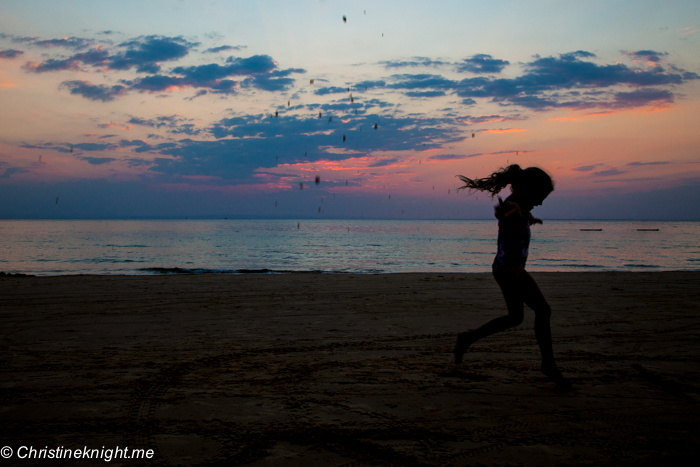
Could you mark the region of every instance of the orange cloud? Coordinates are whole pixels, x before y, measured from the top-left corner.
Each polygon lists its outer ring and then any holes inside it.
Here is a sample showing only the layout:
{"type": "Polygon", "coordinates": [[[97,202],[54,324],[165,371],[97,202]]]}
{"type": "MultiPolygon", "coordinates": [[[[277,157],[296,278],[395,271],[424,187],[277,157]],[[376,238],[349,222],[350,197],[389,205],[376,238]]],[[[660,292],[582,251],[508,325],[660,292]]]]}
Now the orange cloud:
{"type": "Polygon", "coordinates": [[[670,109],[672,106],[668,104],[660,104],[647,108],[634,108],[630,109],[608,110],[596,112],[592,112],[584,114],[587,117],[598,117],[618,114],[625,113],[652,113],[665,111],[670,109]]]}
{"type": "Polygon", "coordinates": [[[437,147],[439,148],[435,148],[427,149],[419,151],[419,152],[426,153],[440,151],[448,148],[442,147],[437,147]]]}
{"type": "Polygon", "coordinates": [[[571,117],[551,117],[553,118],[549,118],[548,121],[579,121],[579,118],[571,117]]]}
{"type": "Polygon", "coordinates": [[[7,82],[0,82],[0,87],[15,87],[16,85],[15,83],[7,82]]]}
{"type": "Polygon", "coordinates": [[[484,133],[502,133],[517,132],[521,132],[526,130],[522,128],[510,128],[502,129],[504,128],[500,128],[498,129],[491,129],[479,130],[479,132],[484,133]]]}

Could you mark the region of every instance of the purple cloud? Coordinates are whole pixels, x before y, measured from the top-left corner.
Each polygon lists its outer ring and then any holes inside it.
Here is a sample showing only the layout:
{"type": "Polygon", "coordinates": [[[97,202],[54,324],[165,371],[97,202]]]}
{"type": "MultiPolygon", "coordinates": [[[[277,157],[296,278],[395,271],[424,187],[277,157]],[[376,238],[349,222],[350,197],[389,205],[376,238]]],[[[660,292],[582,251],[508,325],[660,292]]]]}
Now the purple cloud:
{"type": "Polygon", "coordinates": [[[593,175],[600,176],[607,176],[620,175],[626,173],[626,171],[621,171],[616,168],[595,172],[593,172],[593,175]]]}
{"type": "Polygon", "coordinates": [[[439,75],[425,74],[402,74],[398,75],[393,75],[390,77],[396,81],[394,83],[387,85],[388,88],[395,89],[423,89],[427,88],[438,89],[450,89],[454,87],[456,83],[439,75]]]}
{"type": "Polygon", "coordinates": [[[413,57],[413,60],[397,60],[381,61],[377,63],[383,66],[387,69],[391,68],[412,67],[417,67],[421,66],[428,67],[436,67],[449,64],[449,62],[442,61],[438,60],[433,60],[426,57],[413,57]]]}
{"type": "Polygon", "coordinates": [[[9,178],[13,175],[19,173],[23,173],[28,172],[28,170],[24,168],[18,167],[12,167],[5,169],[5,170],[3,174],[0,178],[9,178]]]}
{"type": "Polygon", "coordinates": [[[406,92],[405,95],[409,97],[417,98],[426,97],[435,97],[444,96],[447,94],[443,91],[413,91],[409,92],[406,92]]]}
{"type": "Polygon", "coordinates": [[[469,58],[463,60],[462,63],[457,65],[457,71],[461,72],[482,73],[500,73],[504,67],[510,64],[507,60],[495,59],[490,55],[486,54],[476,54],[469,58]]]}
{"type": "Polygon", "coordinates": [[[65,38],[60,38],[45,40],[36,40],[36,38],[24,38],[26,39],[30,39],[33,44],[38,46],[47,48],[58,47],[63,47],[78,50],[82,49],[94,44],[94,40],[76,37],[69,37],[65,38]]]}
{"type": "Polygon", "coordinates": [[[614,100],[611,104],[611,107],[620,108],[627,108],[640,107],[654,103],[673,103],[673,94],[669,91],[649,88],[642,89],[630,92],[619,92],[614,95],[614,100]]]}
{"type": "MultiPolygon", "coordinates": [[[[24,68],[28,71],[39,72],[66,70],[80,70],[80,64],[90,65],[94,67],[104,67],[111,70],[125,70],[136,68],[136,72],[158,73],[161,67],[160,62],[176,60],[186,56],[192,48],[199,44],[190,42],[180,37],[146,36],[119,44],[119,47],[126,49],[113,54],[102,46],[97,46],[87,52],[75,54],[65,59],[50,59],[38,64],[29,61],[24,68]]],[[[81,49],[93,43],[84,40],[72,46],[62,42],[63,38],[49,41],[37,41],[36,44],[51,47],[51,44],[81,49]]]]}
{"type": "Polygon", "coordinates": [[[642,162],[638,162],[634,161],[636,162],[632,162],[625,164],[628,166],[641,166],[660,165],[665,165],[671,163],[668,161],[662,161],[642,162]]]}
{"type": "Polygon", "coordinates": [[[631,52],[626,55],[632,56],[636,58],[642,59],[654,62],[659,62],[661,58],[659,57],[669,55],[667,52],[658,52],[651,50],[639,50],[641,51],[631,52]]]}
{"type": "Polygon", "coordinates": [[[98,157],[82,156],[78,158],[82,160],[83,160],[93,165],[99,165],[109,163],[115,160],[117,160],[116,158],[106,157],[98,157]]]}
{"type": "Polygon", "coordinates": [[[204,50],[203,53],[217,53],[232,50],[239,51],[243,49],[247,48],[247,46],[234,46],[225,45],[221,46],[210,48],[204,50]]]}
{"type": "Polygon", "coordinates": [[[314,94],[319,95],[324,95],[336,93],[347,93],[349,88],[345,87],[331,86],[329,87],[323,87],[319,88],[314,91],[314,94]]]}
{"type": "Polygon", "coordinates": [[[467,155],[451,154],[446,154],[429,156],[426,160],[457,160],[470,158],[480,156],[484,153],[475,153],[467,155]]]}
{"type": "Polygon", "coordinates": [[[80,95],[90,100],[107,102],[114,100],[114,98],[125,94],[127,90],[126,86],[120,85],[109,86],[103,85],[94,85],[86,81],[75,80],[71,81],[65,81],[60,84],[59,89],[66,89],[70,90],[70,93],[80,95]]]}
{"type": "Polygon", "coordinates": [[[567,95],[557,94],[556,91],[581,89],[604,88],[622,84],[635,87],[658,86],[680,84],[687,80],[700,78],[695,73],[671,73],[659,68],[648,70],[640,70],[632,69],[623,64],[607,65],[599,65],[582,59],[593,58],[593,54],[583,51],[578,51],[554,57],[539,57],[526,65],[527,74],[511,79],[491,79],[483,77],[463,79],[454,88],[458,95],[465,98],[485,97],[505,105],[513,104],[537,110],[556,108],[626,107],[645,105],[652,102],[669,102],[673,95],[668,91],[653,90],[648,88],[628,93],[616,93],[614,102],[598,101],[589,93],[583,98],[573,93],[567,95]]]}
{"type": "Polygon", "coordinates": [[[5,49],[7,50],[0,51],[0,58],[8,59],[12,59],[24,54],[24,52],[20,50],[14,49],[5,49]]]}
{"type": "Polygon", "coordinates": [[[185,87],[206,88],[211,92],[229,94],[235,92],[238,81],[226,78],[230,76],[250,76],[245,81],[245,86],[272,91],[285,89],[293,84],[294,80],[287,77],[293,73],[306,73],[303,69],[276,70],[277,65],[271,57],[266,55],[256,55],[246,58],[237,58],[229,57],[226,65],[213,64],[185,67],[176,67],[172,71],[176,76],[164,75],[153,75],[131,81],[122,81],[131,88],[142,91],[158,92],[177,87],[185,87]]]}
{"type": "Polygon", "coordinates": [[[577,167],[571,169],[573,170],[583,172],[588,172],[593,170],[598,166],[602,164],[594,164],[592,165],[581,166],[577,167]]]}

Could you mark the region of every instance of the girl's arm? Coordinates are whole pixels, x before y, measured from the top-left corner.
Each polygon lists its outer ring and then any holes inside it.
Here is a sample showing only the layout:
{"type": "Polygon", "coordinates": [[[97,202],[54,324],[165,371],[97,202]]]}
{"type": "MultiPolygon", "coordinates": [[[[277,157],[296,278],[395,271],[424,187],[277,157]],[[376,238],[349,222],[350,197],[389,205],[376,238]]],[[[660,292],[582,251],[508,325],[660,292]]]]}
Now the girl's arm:
{"type": "Polygon", "coordinates": [[[518,204],[510,201],[504,201],[498,196],[499,203],[494,209],[495,217],[502,221],[508,220],[514,217],[516,218],[522,218],[522,212],[518,204]]]}
{"type": "Polygon", "coordinates": [[[533,217],[531,213],[532,212],[528,213],[529,217],[529,223],[532,224],[543,224],[543,222],[541,219],[533,217]]]}

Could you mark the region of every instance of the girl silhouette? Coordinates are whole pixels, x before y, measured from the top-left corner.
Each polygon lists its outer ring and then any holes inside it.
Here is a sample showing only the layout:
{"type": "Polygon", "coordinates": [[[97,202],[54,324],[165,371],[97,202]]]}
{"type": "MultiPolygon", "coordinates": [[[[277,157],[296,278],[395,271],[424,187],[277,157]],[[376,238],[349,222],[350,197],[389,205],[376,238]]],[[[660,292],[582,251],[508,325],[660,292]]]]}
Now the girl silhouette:
{"type": "Polygon", "coordinates": [[[525,303],[535,312],[535,333],[542,357],[541,372],[562,388],[570,388],[570,383],[563,376],[557,366],[553,354],[550,326],[551,309],[535,281],[525,269],[530,239],[530,224],[542,224],[541,220],[532,216],[531,211],[533,207],[541,205],[544,200],[554,189],[552,180],[547,173],[535,166],[523,170],[518,165],[513,164],[492,174],[488,177],[474,180],[458,175],[465,185],[459,188],[490,193],[492,198],[510,184],[512,193],[505,201],[498,197],[499,203],[495,208],[495,215],[498,220],[497,254],[492,266],[493,274],[503,293],[508,311],[507,315],[493,319],[475,330],[459,333],[454,351],[455,363],[461,363],[466,350],[478,340],[522,323],[525,303]]]}

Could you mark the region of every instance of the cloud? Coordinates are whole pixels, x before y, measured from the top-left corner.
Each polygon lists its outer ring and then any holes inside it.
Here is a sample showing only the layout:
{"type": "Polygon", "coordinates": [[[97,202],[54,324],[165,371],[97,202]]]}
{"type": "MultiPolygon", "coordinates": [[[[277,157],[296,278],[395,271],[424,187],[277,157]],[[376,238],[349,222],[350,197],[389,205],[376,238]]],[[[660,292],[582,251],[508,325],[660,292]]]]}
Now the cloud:
{"type": "Polygon", "coordinates": [[[305,70],[292,68],[284,70],[277,70],[277,65],[269,55],[255,55],[247,58],[237,58],[229,57],[225,65],[213,64],[185,67],[176,67],[171,72],[176,76],[164,75],[154,75],[123,82],[132,89],[149,92],[158,92],[185,87],[206,88],[209,92],[227,94],[234,93],[239,82],[231,79],[226,78],[230,76],[249,76],[243,83],[245,87],[252,87],[264,90],[273,91],[286,89],[294,83],[294,79],[287,77],[293,73],[305,73],[305,70]]]}
{"type": "Polygon", "coordinates": [[[60,84],[59,89],[69,89],[71,94],[77,94],[94,101],[99,101],[106,102],[114,100],[117,97],[125,94],[127,90],[126,86],[120,85],[107,86],[105,85],[94,85],[86,81],[72,80],[74,81],[65,81],[60,84]]]}
{"type": "Polygon", "coordinates": [[[241,45],[235,46],[234,46],[225,45],[221,46],[210,48],[204,50],[203,53],[217,53],[232,50],[239,51],[243,49],[247,48],[247,46],[239,46],[241,45]]]}
{"type": "MultiPolygon", "coordinates": [[[[209,128],[203,129],[216,137],[215,141],[183,139],[176,142],[153,145],[141,140],[122,140],[119,145],[136,153],[149,152],[159,155],[148,169],[150,173],[156,173],[163,177],[197,176],[218,177],[209,183],[220,184],[259,184],[260,170],[268,170],[283,164],[311,163],[321,161],[337,162],[369,155],[373,151],[398,151],[422,148],[422,143],[426,141],[444,145],[463,140],[460,125],[456,125],[454,119],[421,119],[372,114],[352,114],[340,115],[329,124],[328,119],[293,114],[270,118],[266,115],[233,117],[222,119],[209,128]],[[378,122],[378,130],[372,127],[378,122]]],[[[396,162],[385,159],[377,167],[400,162],[400,155],[396,162]]],[[[283,176],[272,174],[273,178],[283,176]]]]}
{"type": "Polygon", "coordinates": [[[75,148],[86,151],[102,151],[110,149],[115,149],[116,147],[115,145],[108,143],[80,143],[72,145],[75,148]]]}
{"type": "Polygon", "coordinates": [[[490,55],[486,54],[476,54],[469,58],[463,59],[461,63],[457,65],[457,71],[461,72],[482,73],[500,73],[504,67],[510,64],[507,60],[495,59],[490,55]]]}
{"type": "Polygon", "coordinates": [[[19,36],[3,34],[0,38],[12,38],[12,42],[32,45],[49,49],[55,47],[64,47],[68,49],[78,50],[83,49],[92,45],[95,43],[94,39],[88,39],[81,37],[63,37],[55,39],[43,39],[33,36],[19,36]]]}
{"type": "Polygon", "coordinates": [[[152,164],[152,161],[148,161],[143,159],[133,158],[129,158],[125,159],[127,163],[127,166],[131,168],[134,167],[139,167],[146,166],[152,164]]]}
{"type": "Polygon", "coordinates": [[[436,67],[449,64],[451,63],[439,60],[433,60],[426,57],[414,57],[410,60],[397,60],[381,61],[377,63],[384,66],[387,69],[393,68],[410,67],[436,67]]]}
{"type": "Polygon", "coordinates": [[[625,164],[628,166],[642,166],[661,165],[665,165],[670,163],[670,161],[660,161],[644,162],[640,162],[634,161],[636,162],[632,162],[625,164]]]}
{"type": "Polygon", "coordinates": [[[640,51],[632,52],[628,53],[627,55],[637,58],[646,60],[652,62],[658,62],[662,59],[659,57],[670,55],[666,52],[658,52],[651,50],[638,50],[640,51]]]}
{"type": "Polygon", "coordinates": [[[203,96],[207,94],[209,92],[206,90],[200,89],[200,90],[190,97],[185,98],[185,99],[190,100],[194,100],[195,98],[203,96]]]}
{"type": "Polygon", "coordinates": [[[391,89],[423,89],[427,88],[440,89],[450,89],[454,87],[456,83],[439,75],[427,74],[398,74],[390,76],[395,82],[386,86],[391,89]]]}
{"type": "Polygon", "coordinates": [[[380,167],[384,167],[399,163],[400,163],[401,159],[398,157],[391,157],[389,158],[385,158],[371,164],[368,164],[367,167],[371,167],[373,168],[380,167]]]}
{"type": "Polygon", "coordinates": [[[461,123],[470,125],[475,124],[493,123],[497,122],[516,121],[525,120],[525,118],[518,116],[506,116],[498,114],[494,114],[490,115],[486,115],[474,116],[468,115],[456,118],[461,123]]]}
{"type": "Polygon", "coordinates": [[[330,87],[323,87],[319,88],[314,91],[314,94],[319,95],[324,95],[336,93],[345,93],[349,92],[347,87],[342,87],[332,86],[330,87]]]}
{"type": "Polygon", "coordinates": [[[606,176],[620,175],[626,173],[626,171],[621,171],[616,168],[611,168],[611,169],[595,172],[593,172],[593,175],[600,176],[606,176]]]}
{"type": "Polygon", "coordinates": [[[130,89],[134,89],[139,91],[154,92],[160,92],[185,87],[191,86],[190,82],[184,78],[161,75],[152,75],[132,81],[121,81],[128,85],[130,89]]]}
{"type": "Polygon", "coordinates": [[[19,146],[23,148],[34,149],[41,149],[46,150],[50,149],[58,152],[65,153],[69,153],[70,151],[69,147],[66,147],[67,145],[61,146],[57,145],[57,143],[45,143],[42,145],[23,144],[19,146]]]}
{"type": "Polygon", "coordinates": [[[638,182],[643,181],[662,180],[662,177],[645,177],[641,178],[637,178],[619,179],[610,179],[598,180],[594,180],[593,183],[619,182],[638,182]]]}
{"type": "Polygon", "coordinates": [[[658,67],[647,70],[632,69],[621,63],[610,65],[599,65],[582,59],[594,58],[594,54],[582,50],[570,53],[562,54],[557,57],[538,57],[533,61],[526,64],[526,73],[518,77],[510,79],[493,79],[484,77],[468,78],[459,82],[454,88],[459,96],[465,98],[488,98],[503,105],[516,105],[536,110],[559,108],[581,109],[597,107],[623,107],[640,106],[659,101],[668,102],[673,99],[670,91],[660,92],[647,87],[683,84],[687,80],[700,78],[694,73],[681,73],[667,72],[658,67]],[[619,85],[625,85],[635,88],[646,88],[628,93],[618,91],[611,102],[607,94],[603,94],[599,97],[589,93],[584,96],[575,93],[562,94],[558,91],[579,89],[597,91],[619,85]]]}
{"type": "Polygon", "coordinates": [[[134,147],[134,152],[140,153],[149,151],[156,150],[156,147],[149,144],[142,140],[128,140],[124,139],[120,141],[119,146],[123,148],[134,147]]]}
{"type": "Polygon", "coordinates": [[[193,136],[199,134],[205,130],[197,127],[195,124],[187,123],[188,124],[183,124],[168,131],[171,133],[176,134],[185,134],[193,136]]]}
{"type": "Polygon", "coordinates": [[[613,102],[608,105],[614,108],[625,108],[642,107],[651,104],[669,104],[673,102],[673,94],[669,91],[649,88],[642,89],[630,92],[621,92],[615,93],[613,102]]]}
{"type": "Polygon", "coordinates": [[[439,160],[443,161],[448,160],[458,160],[470,158],[480,156],[485,154],[482,153],[476,153],[467,155],[451,154],[444,154],[429,156],[426,160],[439,160]]]}
{"type": "Polygon", "coordinates": [[[5,39],[9,38],[15,43],[25,43],[30,44],[34,42],[39,40],[41,38],[34,36],[16,36],[16,35],[0,33],[0,39],[5,39]]]}
{"type": "Polygon", "coordinates": [[[592,164],[594,165],[590,165],[575,167],[571,169],[573,170],[583,172],[589,172],[595,169],[595,167],[603,164],[592,164]]]}
{"type": "Polygon", "coordinates": [[[405,95],[409,97],[419,98],[422,97],[435,97],[444,96],[447,94],[443,91],[413,91],[409,92],[406,92],[405,95]]]}
{"type": "Polygon", "coordinates": [[[37,46],[48,48],[57,47],[63,47],[78,50],[82,49],[94,44],[94,40],[90,39],[75,37],[63,37],[65,38],[60,38],[45,40],[36,40],[36,38],[22,38],[25,39],[29,39],[30,42],[37,46]]]}
{"type": "Polygon", "coordinates": [[[220,65],[215,63],[205,65],[185,67],[178,67],[173,69],[173,73],[180,75],[184,78],[192,80],[195,82],[206,83],[230,76],[244,76],[269,73],[275,70],[277,66],[274,60],[268,55],[256,55],[246,58],[239,58],[229,57],[226,61],[226,65],[220,65]]]}
{"type": "Polygon", "coordinates": [[[0,178],[9,178],[13,175],[19,173],[23,173],[28,172],[28,170],[24,168],[18,167],[12,167],[5,169],[5,170],[3,174],[0,178]]]}
{"type": "Polygon", "coordinates": [[[372,99],[365,101],[365,107],[368,108],[375,107],[383,108],[395,106],[395,104],[385,101],[378,99],[372,99]]]}
{"type": "Polygon", "coordinates": [[[180,117],[177,115],[169,115],[164,116],[160,116],[152,119],[144,119],[136,117],[132,117],[127,123],[136,124],[136,125],[152,127],[158,128],[163,127],[175,127],[179,122],[188,120],[186,118],[180,117]]]}
{"type": "Polygon", "coordinates": [[[38,63],[30,61],[26,62],[22,67],[25,71],[30,72],[38,73],[68,70],[76,71],[80,69],[79,63],[75,60],[69,58],[69,59],[58,60],[54,59],[49,59],[41,63],[38,63]]]}
{"type": "Polygon", "coordinates": [[[387,83],[383,80],[365,80],[354,84],[352,87],[352,90],[361,92],[369,89],[385,87],[387,83]]]}
{"type": "MultiPolygon", "coordinates": [[[[103,46],[97,46],[86,52],[76,54],[64,59],[57,59],[51,58],[41,63],[27,62],[24,67],[25,70],[38,73],[51,71],[70,70],[80,70],[82,64],[109,70],[128,70],[136,67],[136,72],[156,73],[160,71],[160,62],[177,60],[187,55],[192,48],[199,44],[190,42],[180,37],[147,36],[120,43],[119,47],[124,49],[113,54],[103,46]]],[[[54,43],[68,47],[68,45],[60,43],[60,40],[34,42],[37,44],[54,43]]],[[[72,48],[81,49],[93,43],[88,41],[79,47],[77,45],[72,48]]]]}
{"type": "Polygon", "coordinates": [[[189,52],[191,48],[195,47],[200,44],[189,42],[180,36],[174,37],[157,36],[152,35],[139,38],[119,44],[121,47],[125,47],[127,50],[111,57],[109,61],[109,68],[115,70],[124,70],[134,68],[139,72],[157,73],[160,69],[159,62],[176,60],[185,57],[189,52]]]}
{"type": "Polygon", "coordinates": [[[279,91],[284,90],[290,87],[294,84],[294,79],[286,77],[292,73],[305,73],[305,69],[287,69],[285,70],[277,70],[265,75],[257,75],[253,77],[245,79],[242,84],[245,87],[253,87],[267,91],[279,91]]]}
{"type": "Polygon", "coordinates": [[[518,132],[522,132],[526,130],[522,128],[498,128],[496,129],[484,129],[478,130],[479,132],[488,134],[489,133],[505,133],[518,132]]]}
{"type": "Polygon", "coordinates": [[[0,51],[0,58],[7,59],[12,59],[24,54],[25,53],[21,50],[13,49],[8,49],[0,51]]]}
{"type": "Polygon", "coordinates": [[[191,121],[191,119],[187,119],[176,115],[172,115],[168,116],[161,116],[151,119],[144,119],[136,117],[132,117],[127,123],[154,128],[159,128],[166,127],[170,133],[177,134],[181,134],[196,135],[202,132],[203,130],[192,123],[182,123],[191,121]]]}
{"type": "Polygon", "coordinates": [[[83,160],[93,165],[99,165],[109,163],[115,160],[117,160],[116,158],[106,157],[101,157],[103,158],[96,157],[82,156],[78,158],[82,160],[83,160]]]}

